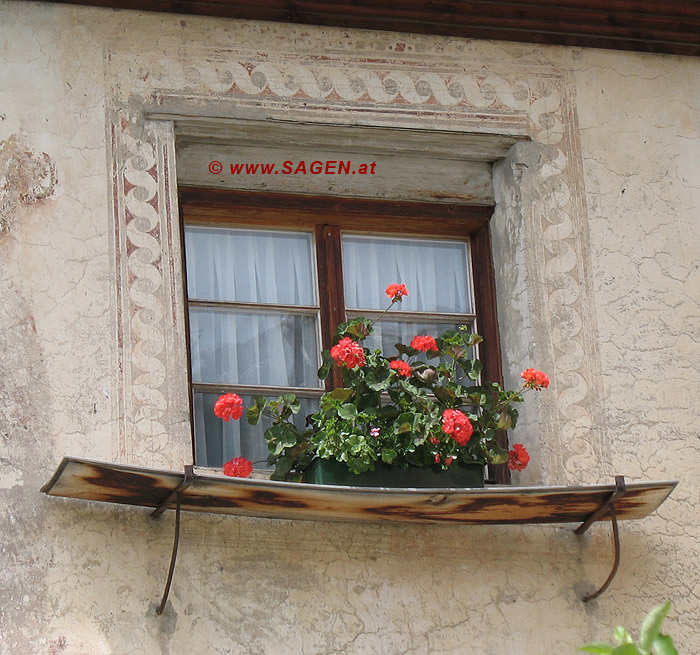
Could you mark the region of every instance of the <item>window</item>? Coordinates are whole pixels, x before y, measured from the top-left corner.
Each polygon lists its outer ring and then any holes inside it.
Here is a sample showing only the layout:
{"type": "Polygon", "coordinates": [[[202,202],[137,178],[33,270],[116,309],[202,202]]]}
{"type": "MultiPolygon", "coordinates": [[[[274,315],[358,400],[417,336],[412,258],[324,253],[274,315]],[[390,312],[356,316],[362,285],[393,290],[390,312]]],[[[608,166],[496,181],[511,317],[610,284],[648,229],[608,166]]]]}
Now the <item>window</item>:
{"type": "Polygon", "coordinates": [[[213,405],[220,393],[236,392],[249,407],[255,395],[273,397],[286,392],[295,393],[303,403],[297,420],[302,424],[328,386],[339,383],[339,377],[322,384],[316,376],[321,348],[329,348],[337,324],[357,314],[375,318],[389,305],[383,289],[392,281],[406,284],[411,294],[380,321],[365,345],[391,353],[397,340],[408,343],[415,334],[434,334],[468,323],[486,339],[480,353],[488,378],[500,381],[500,351],[498,346],[492,266],[488,238],[488,207],[341,199],[185,188],[181,190],[181,209],[184,223],[195,460],[198,465],[219,467],[229,458],[242,454],[263,467],[267,455],[262,426],[250,427],[245,420],[225,423],[213,416],[213,405]]]}

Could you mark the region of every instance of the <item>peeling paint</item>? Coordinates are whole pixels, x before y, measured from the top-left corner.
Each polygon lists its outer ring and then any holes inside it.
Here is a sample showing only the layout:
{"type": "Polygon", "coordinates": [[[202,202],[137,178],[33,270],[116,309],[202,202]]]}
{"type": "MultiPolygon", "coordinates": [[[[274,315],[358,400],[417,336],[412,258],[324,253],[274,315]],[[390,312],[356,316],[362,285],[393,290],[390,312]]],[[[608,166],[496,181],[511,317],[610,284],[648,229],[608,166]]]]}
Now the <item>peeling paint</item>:
{"type": "Polygon", "coordinates": [[[36,153],[22,134],[14,134],[0,143],[0,232],[10,230],[18,205],[30,205],[51,196],[56,189],[57,179],[55,164],[46,152],[36,153]]]}

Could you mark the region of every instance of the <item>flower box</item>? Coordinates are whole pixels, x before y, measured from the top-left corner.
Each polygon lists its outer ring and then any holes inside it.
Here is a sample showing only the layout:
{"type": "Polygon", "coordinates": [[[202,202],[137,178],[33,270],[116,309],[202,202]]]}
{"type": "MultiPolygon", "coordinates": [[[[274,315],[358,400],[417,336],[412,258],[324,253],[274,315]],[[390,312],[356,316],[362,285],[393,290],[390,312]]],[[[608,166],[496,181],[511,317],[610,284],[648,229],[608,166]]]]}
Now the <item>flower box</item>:
{"type": "Polygon", "coordinates": [[[404,468],[388,465],[382,462],[377,462],[374,470],[358,474],[352,473],[345,464],[336,460],[317,458],[304,470],[303,482],[318,484],[365,487],[404,488],[484,488],[484,465],[476,463],[470,464],[455,461],[447,470],[437,466],[423,467],[411,466],[404,468]]]}

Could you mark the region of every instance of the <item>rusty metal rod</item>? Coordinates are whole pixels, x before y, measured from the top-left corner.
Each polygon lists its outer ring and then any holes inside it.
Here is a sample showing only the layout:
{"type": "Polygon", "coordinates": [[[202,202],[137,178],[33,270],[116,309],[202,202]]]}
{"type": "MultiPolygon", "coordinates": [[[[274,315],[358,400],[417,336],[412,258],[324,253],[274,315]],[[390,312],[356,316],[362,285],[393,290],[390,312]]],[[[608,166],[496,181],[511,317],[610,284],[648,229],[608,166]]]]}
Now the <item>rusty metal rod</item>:
{"type": "Polygon", "coordinates": [[[173,578],[179,543],[181,508],[181,493],[179,490],[177,493],[176,509],[175,530],[173,548],[168,575],[163,595],[160,604],[156,610],[156,615],[162,615],[166,605],[173,578]]]}
{"type": "Polygon", "coordinates": [[[612,524],[614,547],[615,555],[614,564],[611,572],[602,586],[594,593],[584,596],[582,600],[585,603],[598,597],[608,588],[616,574],[620,563],[620,545],[618,524],[614,506],[611,504],[609,508],[612,524]]]}
{"type": "Polygon", "coordinates": [[[616,489],[601,505],[601,506],[590,515],[586,519],[575,531],[575,534],[580,535],[584,533],[592,524],[594,522],[603,516],[607,510],[613,507],[614,503],[622,497],[626,491],[626,486],[624,476],[616,476],[615,481],[616,489]]]}
{"type": "Polygon", "coordinates": [[[184,475],[183,479],[178,486],[171,490],[168,495],[156,508],[151,514],[151,518],[158,518],[170,505],[173,499],[186,489],[194,482],[195,478],[193,465],[186,465],[184,468],[184,475]]]}
{"type": "Polygon", "coordinates": [[[615,508],[615,503],[626,493],[626,486],[624,476],[615,476],[615,490],[601,505],[598,509],[588,516],[586,520],[575,530],[575,534],[580,535],[584,533],[594,522],[602,517],[606,512],[610,515],[612,526],[614,549],[614,562],[612,570],[605,582],[597,591],[582,598],[584,603],[594,599],[601,595],[609,586],[614,578],[619,567],[620,559],[620,544],[618,523],[615,508]]]}

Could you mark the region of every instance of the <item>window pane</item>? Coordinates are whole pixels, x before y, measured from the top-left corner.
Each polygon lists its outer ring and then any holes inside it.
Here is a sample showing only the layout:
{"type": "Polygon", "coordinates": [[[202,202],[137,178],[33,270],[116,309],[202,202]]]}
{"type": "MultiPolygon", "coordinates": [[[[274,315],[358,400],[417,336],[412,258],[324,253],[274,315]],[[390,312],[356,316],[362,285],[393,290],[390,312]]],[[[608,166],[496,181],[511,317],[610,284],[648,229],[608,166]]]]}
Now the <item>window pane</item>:
{"type": "Polygon", "coordinates": [[[188,294],[190,299],[316,306],[317,300],[312,236],[308,233],[201,227],[188,226],[185,230],[185,237],[188,283],[188,294]]]}
{"type": "Polygon", "coordinates": [[[316,316],[285,315],[269,313],[249,312],[242,310],[223,310],[197,307],[190,309],[190,332],[192,371],[193,382],[320,388],[320,383],[316,374],[320,364],[316,316]]]}
{"type": "Polygon", "coordinates": [[[384,309],[390,304],[384,290],[390,283],[402,283],[406,285],[410,295],[404,298],[402,303],[394,306],[391,311],[413,311],[447,313],[474,313],[468,271],[468,244],[464,242],[417,239],[391,238],[343,235],[343,268],[345,279],[345,296],[347,309],[384,309]]]}
{"type": "MultiPolygon", "coordinates": [[[[220,467],[233,457],[242,456],[253,462],[255,468],[267,468],[268,449],[264,437],[264,430],[271,425],[265,417],[257,426],[249,425],[244,414],[239,420],[226,422],[214,415],[213,407],[220,394],[207,394],[194,392],[195,442],[196,460],[197,466],[220,467]]],[[[300,398],[301,409],[294,419],[294,424],[303,429],[307,415],[314,413],[318,407],[318,400],[300,398]]],[[[242,396],[245,411],[254,404],[253,396],[242,396]]]]}

